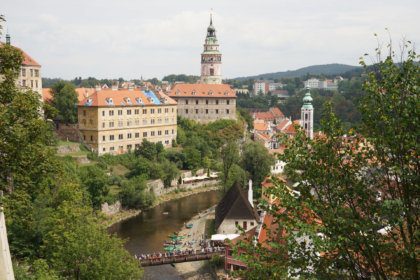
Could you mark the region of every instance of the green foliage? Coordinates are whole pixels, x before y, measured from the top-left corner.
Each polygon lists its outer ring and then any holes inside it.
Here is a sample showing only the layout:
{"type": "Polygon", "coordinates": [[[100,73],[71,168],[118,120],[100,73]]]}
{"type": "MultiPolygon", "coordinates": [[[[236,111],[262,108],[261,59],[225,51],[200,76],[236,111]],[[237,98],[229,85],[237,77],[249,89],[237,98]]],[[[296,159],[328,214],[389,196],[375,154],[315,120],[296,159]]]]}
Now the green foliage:
{"type": "MultiPolygon", "coordinates": [[[[249,142],[245,144],[243,149],[242,160],[242,165],[245,171],[249,172],[249,176],[253,182],[253,187],[259,187],[264,179],[270,172],[270,168],[274,163],[273,157],[269,154],[267,149],[259,142],[249,142]]],[[[257,195],[259,189],[257,188],[257,195]]]]}
{"type": "Polygon", "coordinates": [[[178,75],[173,74],[163,77],[162,81],[168,81],[169,83],[182,82],[189,83],[193,84],[198,82],[196,81],[199,81],[200,77],[191,75],[180,74],[178,75]]]}
{"type": "Polygon", "coordinates": [[[125,207],[139,209],[143,209],[148,207],[153,204],[154,198],[153,192],[150,192],[147,187],[145,178],[142,176],[138,176],[122,182],[122,190],[120,194],[121,203],[125,207]]]}
{"type": "Polygon", "coordinates": [[[310,140],[300,130],[294,139],[290,139],[282,159],[287,163],[286,168],[288,179],[297,183],[292,188],[280,181],[274,181],[275,186],[268,191],[280,199],[281,204],[265,208],[273,216],[279,228],[272,228],[267,244],[271,247],[242,245],[247,252],[240,257],[248,264],[247,279],[282,279],[289,277],[308,279],[418,279],[419,209],[419,167],[418,150],[420,75],[420,68],[416,62],[419,58],[411,49],[401,64],[395,64],[395,57],[391,49],[385,60],[379,60],[373,71],[369,71],[364,86],[364,95],[360,103],[362,122],[360,129],[361,134],[344,130],[331,104],[327,103],[321,124],[324,137],[310,140]]]}
{"type": "MultiPolygon", "coordinates": [[[[22,57],[20,51],[8,45],[2,45],[0,49],[0,80],[0,189],[5,191],[4,206],[11,252],[17,263],[22,265],[15,266],[17,279],[139,279],[142,274],[137,262],[124,249],[122,241],[109,235],[96,219],[90,201],[90,196],[84,188],[80,187],[77,168],[71,158],[58,158],[54,155],[56,148],[51,126],[40,115],[41,104],[39,94],[28,90],[22,91],[16,87],[16,80],[21,67],[22,57]]],[[[92,197],[103,194],[103,186],[83,176],[83,181],[92,193],[92,197]]]]}
{"type": "Polygon", "coordinates": [[[107,175],[104,170],[95,165],[85,166],[80,167],[80,173],[81,185],[86,188],[86,189],[90,195],[91,201],[94,208],[99,209],[101,204],[103,203],[105,198],[108,194],[109,190],[109,179],[107,175]]]}
{"type": "Polygon", "coordinates": [[[151,142],[144,138],[141,144],[138,148],[136,148],[135,153],[138,157],[139,156],[143,157],[149,160],[155,160],[157,156],[157,147],[155,143],[151,142]]]}
{"type": "Polygon", "coordinates": [[[240,159],[239,154],[238,144],[234,142],[229,142],[224,146],[223,146],[221,150],[222,166],[222,183],[225,189],[225,191],[227,187],[233,185],[231,184],[227,184],[232,180],[228,180],[230,179],[230,175],[232,175],[231,170],[233,166],[234,165],[238,163],[240,159]]]}
{"type": "Polygon", "coordinates": [[[164,160],[162,164],[162,174],[163,176],[161,177],[165,187],[171,187],[171,184],[172,180],[176,179],[180,174],[179,170],[175,164],[167,160],[164,160]]]}
{"type": "Polygon", "coordinates": [[[77,108],[78,98],[75,89],[74,85],[68,82],[60,81],[53,85],[51,89],[53,97],[51,103],[54,108],[58,111],[58,113],[55,119],[59,121],[63,122],[67,124],[70,123],[72,124],[77,123],[77,108]]]}

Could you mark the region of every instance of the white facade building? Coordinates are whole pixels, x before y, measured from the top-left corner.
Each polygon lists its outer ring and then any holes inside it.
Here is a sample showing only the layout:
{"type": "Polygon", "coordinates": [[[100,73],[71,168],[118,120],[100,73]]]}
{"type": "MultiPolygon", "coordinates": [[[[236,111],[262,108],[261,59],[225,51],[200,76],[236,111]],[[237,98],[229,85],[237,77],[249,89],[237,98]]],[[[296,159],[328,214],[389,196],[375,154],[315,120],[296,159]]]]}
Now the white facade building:
{"type": "Polygon", "coordinates": [[[301,108],[301,125],[303,128],[307,136],[311,139],[313,139],[313,123],[314,109],[311,102],[313,100],[310,93],[309,88],[308,91],[305,95],[303,99],[303,105],[301,108]]]}
{"type": "Polygon", "coordinates": [[[207,34],[204,46],[204,50],[201,55],[201,77],[200,82],[206,84],[221,84],[222,82],[221,70],[222,60],[221,62],[222,55],[219,51],[219,46],[218,41],[216,35],[216,31],[212,23],[212,17],[210,17],[210,24],[207,30],[207,34]]]}

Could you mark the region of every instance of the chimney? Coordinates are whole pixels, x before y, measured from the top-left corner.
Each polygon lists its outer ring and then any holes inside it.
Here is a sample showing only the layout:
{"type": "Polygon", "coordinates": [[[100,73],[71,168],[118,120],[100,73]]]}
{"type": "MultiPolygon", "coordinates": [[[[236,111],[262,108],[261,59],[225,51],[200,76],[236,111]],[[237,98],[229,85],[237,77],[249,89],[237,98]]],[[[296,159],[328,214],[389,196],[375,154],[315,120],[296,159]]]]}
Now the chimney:
{"type": "Polygon", "coordinates": [[[96,92],[97,91],[100,91],[102,89],[100,84],[97,84],[95,87],[96,92]]]}
{"type": "Polygon", "coordinates": [[[248,197],[248,199],[252,207],[254,207],[253,202],[253,192],[252,185],[252,181],[250,178],[249,182],[248,197]]]}

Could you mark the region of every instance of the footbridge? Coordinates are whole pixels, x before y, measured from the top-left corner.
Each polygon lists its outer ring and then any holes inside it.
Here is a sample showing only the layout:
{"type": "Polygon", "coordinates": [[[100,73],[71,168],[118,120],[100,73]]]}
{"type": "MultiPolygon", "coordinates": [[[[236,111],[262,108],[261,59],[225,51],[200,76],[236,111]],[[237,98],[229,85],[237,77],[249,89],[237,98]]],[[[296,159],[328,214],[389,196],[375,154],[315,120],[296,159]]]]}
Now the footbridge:
{"type": "Polygon", "coordinates": [[[225,256],[224,248],[218,248],[220,249],[204,250],[188,251],[177,253],[170,253],[172,254],[164,253],[155,253],[150,255],[137,257],[142,267],[151,266],[155,266],[169,264],[198,261],[206,260],[210,260],[212,257],[217,255],[221,257],[225,256]]]}

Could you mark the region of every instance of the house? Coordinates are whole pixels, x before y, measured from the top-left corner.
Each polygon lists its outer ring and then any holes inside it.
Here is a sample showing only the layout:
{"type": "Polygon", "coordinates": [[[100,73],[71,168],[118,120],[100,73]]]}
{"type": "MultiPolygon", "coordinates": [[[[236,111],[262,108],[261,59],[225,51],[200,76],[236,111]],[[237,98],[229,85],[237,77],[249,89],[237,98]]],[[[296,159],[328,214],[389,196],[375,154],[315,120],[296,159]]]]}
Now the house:
{"type": "MultiPolygon", "coordinates": [[[[239,184],[235,183],[224,196],[217,206],[215,212],[215,228],[218,234],[227,234],[240,233],[239,226],[246,232],[257,226],[259,219],[258,214],[253,206],[252,197],[253,196],[248,194],[248,198],[239,184]]],[[[252,194],[252,188],[249,190],[252,194]]]]}

